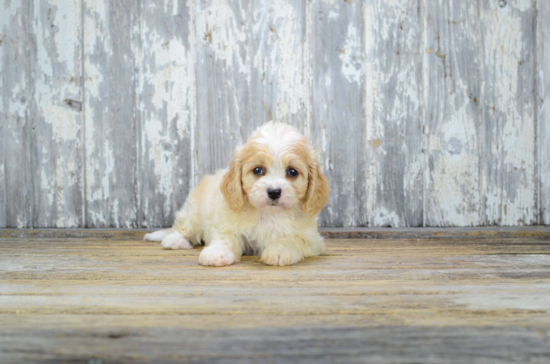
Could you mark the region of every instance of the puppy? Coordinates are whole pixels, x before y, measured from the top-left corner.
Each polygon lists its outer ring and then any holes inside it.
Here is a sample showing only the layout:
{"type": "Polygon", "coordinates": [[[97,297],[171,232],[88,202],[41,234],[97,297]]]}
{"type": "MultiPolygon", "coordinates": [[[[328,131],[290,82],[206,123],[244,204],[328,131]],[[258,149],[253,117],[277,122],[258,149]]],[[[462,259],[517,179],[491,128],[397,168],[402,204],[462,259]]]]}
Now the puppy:
{"type": "Polygon", "coordinates": [[[164,249],[190,249],[204,242],[206,246],[199,255],[199,264],[207,266],[227,266],[239,261],[242,255],[261,255],[261,261],[269,265],[282,266],[294,264],[310,256],[318,255],[324,251],[323,239],[318,232],[317,215],[326,203],[329,195],[329,183],[321,172],[319,163],[306,138],[294,127],[281,123],[269,122],[256,130],[244,146],[239,147],[234,155],[229,168],[204,177],[192,192],[181,210],[177,212],[173,228],[146,234],[144,240],[159,241],[164,249]]]}

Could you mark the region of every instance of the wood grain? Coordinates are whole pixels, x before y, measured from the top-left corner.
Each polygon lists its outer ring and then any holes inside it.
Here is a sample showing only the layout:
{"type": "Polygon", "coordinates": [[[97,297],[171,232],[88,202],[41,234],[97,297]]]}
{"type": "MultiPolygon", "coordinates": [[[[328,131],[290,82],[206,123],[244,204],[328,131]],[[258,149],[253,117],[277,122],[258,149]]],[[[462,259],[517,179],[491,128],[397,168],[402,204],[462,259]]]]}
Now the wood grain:
{"type": "Polygon", "coordinates": [[[121,330],[117,329],[69,330],[58,331],[42,330],[29,335],[27,331],[7,330],[2,337],[4,346],[12,349],[3,356],[11,363],[44,362],[48,363],[69,362],[95,362],[120,363],[124,362],[141,363],[297,363],[395,363],[447,363],[466,362],[475,364],[486,363],[546,363],[550,356],[547,344],[548,334],[544,331],[520,327],[490,328],[479,329],[459,327],[433,328],[426,330],[402,327],[359,328],[345,329],[328,327],[321,332],[316,328],[282,328],[278,329],[218,330],[213,331],[176,329],[121,330]],[[53,335],[57,335],[60,345],[51,346],[53,335]]]}
{"type": "Polygon", "coordinates": [[[425,197],[425,226],[477,226],[482,225],[481,215],[483,210],[480,188],[480,157],[483,122],[480,105],[481,101],[480,49],[478,8],[476,2],[460,1],[452,1],[442,2],[436,0],[426,2],[424,13],[424,31],[425,43],[422,51],[424,62],[424,102],[426,106],[423,113],[426,142],[427,164],[424,172],[426,176],[425,197]]]}
{"type": "Polygon", "coordinates": [[[3,5],[0,19],[1,37],[1,43],[2,100],[1,119],[3,135],[0,144],[3,150],[3,170],[0,175],[3,179],[1,190],[5,191],[3,195],[3,203],[0,209],[4,210],[0,215],[0,225],[14,227],[32,227],[33,193],[32,166],[31,162],[32,146],[32,118],[30,110],[32,106],[31,57],[30,53],[31,37],[30,1],[13,1],[3,5]]]}
{"type": "Polygon", "coordinates": [[[247,114],[240,116],[245,139],[257,127],[271,120],[282,121],[296,126],[307,134],[308,120],[308,114],[310,110],[310,94],[308,74],[311,65],[306,58],[307,48],[306,30],[307,26],[306,17],[306,2],[297,0],[269,1],[251,1],[245,12],[249,27],[240,30],[246,29],[248,75],[244,76],[248,82],[245,99],[250,98],[247,114]]]}
{"type": "Polygon", "coordinates": [[[242,144],[256,127],[270,120],[284,121],[303,127],[308,99],[304,73],[305,63],[303,57],[305,45],[305,3],[301,1],[276,1],[272,2],[250,1],[221,1],[197,2],[196,10],[197,70],[197,125],[196,136],[198,175],[210,174],[216,170],[228,166],[236,146],[242,144]]]}
{"type": "Polygon", "coordinates": [[[424,163],[421,109],[422,85],[421,69],[422,25],[419,2],[415,0],[397,2],[377,1],[365,2],[366,51],[366,109],[367,143],[363,145],[369,156],[367,185],[362,187],[368,192],[366,212],[369,226],[405,227],[423,226],[423,197],[424,183],[423,179],[424,163]]]}
{"type": "Polygon", "coordinates": [[[550,15],[550,3],[546,1],[537,1],[537,29],[536,38],[537,42],[536,47],[537,61],[536,78],[537,88],[537,104],[536,117],[538,128],[537,136],[538,158],[538,181],[540,185],[538,200],[540,211],[539,224],[550,225],[550,24],[544,19],[549,19],[550,15]]]}
{"type": "Polygon", "coordinates": [[[85,94],[84,104],[86,165],[85,183],[86,227],[137,227],[138,199],[136,173],[140,115],[137,111],[135,61],[136,44],[140,34],[135,28],[137,16],[137,1],[113,1],[109,0],[91,1],[84,0],[84,60],[85,94]]]}
{"type": "Polygon", "coordinates": [[[166,0],[161,2],[155,1],[145,1],[141,3],[140,42],[138,58],[139,68],[139,84],[137,90],[140,111],[141,129],[139,164],[137,183],[139,184],[139,227],[172,226],[175,212],[180,208],[194,183],[193,141],[196,118],[195,57],[195,43],[192,4],[186,1],[166,0]]]}
{"type": "MultiPolygon", "coordinates": [[[[0,102],[0,207],[0,227],[4,229],[7,225],[6,207],[7,191],[5,172],[5,161],[4,148],[5,130],[8,120],[8,115],[6,112],[6,98],[2,95],[0,102]]],[[[10,18],[7,15],[8,13],[5,9],[0,16],[0,41],[4,43],[6,36],[6,31],[9,27],[10,18]]],[[[4,55],[6,47],[4,44],[0,44],[0,84],[4,90],[5,86],[4,63],[4,55]]]]}
{"type": "Polygon", "coordinates": [[[549,327],[550,246],[547,239],[467,239],[327,240],[327,253],[291,267],[268,267],[256,257],[244,257],[240,263],[227,268],[205,268],[196,264],[200,249],[176,251],[161,250],[160,245],[133,239],[116,240],[97,237],[88,239],[0,238],[0,355],[11,363],[81,361],[96,357],[108,362],[256,362],[260,359],[269,362],[401,362],[544,363],[550,358],[549,327]]]}
{"type": "Polygon", "coordinates": [[[78,0],[59,1],[42,1],[33,3],[32,14],[32,27],[33,41],[31,51],[31,61],[33,89],[32,100],[33,105],[30,111],[32,115],[32,160],[34,161],[32,170],[34,185],[32,226],[64,228],[83,225],[83,193],[82,158],[83,154],[82,137],[83,122],[82,113],[82,65],[81,18],[82,2],[78,0]]]}
{"type": "Polygon", "coordinates": [[[363,7],[362,2],[341,1],[336,3],[324,0],[312,2],[308,12],[308,20],[311,24],[310,44],[312,63],[312,139],[322,150],[321,162],[324,174],[330,179],[332,189],[328,203],[320,216],[320,224],[337,227],[365,226],[367,222],[366,205],[366,185],[365,116],[365,50],[363,7]]]}
{"type": "Polygon", "coordinates": [[[528,225],[537,223],[538,214],[536,200],[535,155],[534,83],[535,11],[532,0],[511,0],[496,2],[483,2],[480,8],[483,63],[483,100],[482,104],[484,125],[483,136],[483,188],[482,192],[485,208],[484,216],[485,224],[510,225],[528,225]]]}
{"type": "Polygon", "coordinates": [[[548,3],[542,0],[513,0],[484,2],[420,0],[393,1],[278,0],[274,1],[178,0],[147,1],[71,0],[32,2],[25,0],[4,2],[0,18],[1,97],[0,114],[0,227],[158,227],[171,225],[173,215],[202,175],[227,166],[234,150],[258,126],[272,119],[294,124],[308,136],[319,154],[333,190],[328,205],[319,217],[321,227],[508,226],[550,224],[550,139],[548,110],[548,3]]]}

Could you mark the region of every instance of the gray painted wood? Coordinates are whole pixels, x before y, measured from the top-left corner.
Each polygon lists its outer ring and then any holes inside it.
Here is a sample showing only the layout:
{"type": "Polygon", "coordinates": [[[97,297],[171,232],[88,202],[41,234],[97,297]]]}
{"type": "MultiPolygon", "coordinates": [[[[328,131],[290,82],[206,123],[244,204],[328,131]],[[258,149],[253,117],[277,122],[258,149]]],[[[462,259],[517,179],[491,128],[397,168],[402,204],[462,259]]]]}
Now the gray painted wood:
{"type": "Polygon", "coordinates": [[[84,0],[84,60],[85,94],[84,103],[85,139],[86,227],[136,227],[138,223],[138,187],[136,178],[139,134],[140,114],[137,109],[136,88],[137,79],[135,69],[136,45],[139,38],[138,23],[138,3],[132,0],[122,1],[108,0],[100,2],[84,0]]]}
{"type": "Polygon", "coordinates": [[[365,2],[366,40],[367,44],[365,64],[366,70],[366,107],[367,143],[358,147],[367,149],[369,156],[368,173],[366,190],[368,194],[367,205],[368,225],[373,226],[401,227],[406,226],[423,226],[423,179],[424,163],[421,109],[422,95],[422,70],[421,66],[422,28],[420,1],[414,0],[391,2],[380,0],[365,2]]]}
{"type": "Polygon", "coordinates": [[[546,20],[550,18],[550,2],[546,1],[537,1],[537,32],[536,36],[537,42],[536,48],[537,60],[536,78],[537,86],[537,106],[536,115],[538,127],[537,139],[538,153],[538,180],[540,184],[539,199],[540,214],[539,223],[542,224],[550,225],[550,23],[546,20]]]}
{"type": "Polygon", "coordinates": [[[250,100],[247,106],[246,114],[241,114],[243,126],[244,139],[257,127],[272,119],[295,125],[307,134],[308,128],[307,118],[309,110],[309,85],[307,76],[309,71],[309,64],[307,58],[307,43],[306,2],[298,0],[268,1],[251,1],[245,11],[247,22],[250,27],[246,28],[247,47],[247,73],[244,77],[247,82],[247,89],[239,92],[245,92],[250,100]]]}
{"type": "Polygon", "coordinates": [[[144,227],[169,226],[173,223],[175,211],[180,208],[193,183],[193,140],[196,116],[195,61],[195,50],[194,27],[192,11],[193,7],[190,2],[173,0],[160,1],[141,1],[140,41],[139,52],[137,56],[139,67],[139,83],[137,91],[141,116],[139,165],[138,182],[140,187],[139,214],[139,225],[144,227]]]}
{"type": "Polygon", "coordinates": [[[423,114],[427,161],[424,172],[426,176],[425,197],[425,226],[465,226],[482,224],[481,215],[482,209],[480,187],[480,148],[483,128],[480,105],[481,99],[480,54],[480,33],[477,3],[469,1],[440,1],[434,0],[425,2],[424,15],[424,49],[422,49],[424,64],[424,100],[425,108],[423,114]]]}
{"type": "MultiPolygon", "coordinates": [[[[4,144],[5,136],[4,130],[6,127],[8,120],[8,115],[6,112],[5,108],[9,102],[2,93],[0,103],[0,227],[5,228],[7,225],[7,220],[6,195],[7,191],[6,187],[5,168],[4,144]]],[[[4,53],[7,46],[4,44],[10,23],[9,24],[10,18],[6,9],[0,14],[0,84],[4,90],[5,88],[4,80],[7,77],[3,75],[5,71],[4,66],[5,62],[4,53]]]]}
{"type": "Polygon", "coordinates": [[[32,147],[34,200],[32,226],[51,227],[65,227],[82,226],[83,209],[82,190],[83,186],[82,179],[82,101],[81,16],[82,2],[78,0],[66,0],[62,1],[41,1],[33,2],[32,15],[32,29],[33,39],[31,51],[33,93],[31,97],[32,147]]]}
{"type": "Polygon", "coordinates": [[[242,114],[246,115],[248,101],[245,93],[247,89],[245,77],[248,69],[246,58],[246,37],[248,24],[245,11],[246,2],[219,2],[220,6],[213,2],[201,1],[196,1],[196,11],[197,97],[197,124],[195,145],[197,146],[197,172],[200,176],[211,173],[218,169],[228,166],[234,149],[237,145],[241,144],[246,137],[242,128],[242,114]]]}
{"type": "Polygon", "coordinates": [[[483,64],[483,88],[482,105],[484,125],[482,158],[483,162],[482,198],[485,206],[484,217],[484,224],[511,225],[527,225],[536,223],[539,214],[537,210],[535,162],[535,121],[534,117],[535,65],[534,48],[535,32],[535,9],[531,0],[510,0],[506,1],[481,2],[480,10],[483,64]]]}
{"type": "MultiPolygon", "coordinates": [[[[3,111],[3,99],[0,103],[0,228],[4,228],[7,226],[6,205],[6,184],[5,173],[4,140],[4,132],[5,122],[7,118],[3,111]]],[[[2,59],[2,48],[0,48],[0,59],[2,59]]],[[[1,72],[0,75],[0,84],[2,84],[1,79],[1,72]]],[[[1,64],[0,67],[1,70],[1,64]]]]}
{"type": "Polygon", "coordinates": [[[302,0],[269,2],[245,1],[196,2],[196,12],[197,128],[196,132],[197,160],[197,174],[202,175],[227,167],[236,146],[243,143],[255,128],[272,119],[303,126],[307,117],[308,91],[306,86],[304,53],[305,47],[305,4],[302,0]]]}
{"type": "Polygon", "coordinates": [[[0,20],[2,58],[1,61],[2,83],[2,129],[3,133],[0,145],[3,149],[4,164],[3,178],[4,201],[1,207],[4,211],[1,216],[0,224],[11,227],[32,227],[33,192],[32,169],[31,157],[32,139],[31,99],[32,93],[30,48],[31,26],[30,16],[31,12],[29,1],[12,1],[3,3],[0,20]]]}
{"type": "Polygon", "coordinates": [[[103,1],[73,0],[33,2],[22,0],[1,3],[0,44],[2,99],[0,106],[0,227],[154,227],[171,225],[173,214],[202,175],[227,166],[236,145],[243,143],[254,128],[274,118],[297,126],[312,140],[333,187],[330,202],[320,216],[321,226],[453,226],[550,224],[550,153],[548,25],[542,20],[550,16],[548,1],[517,0],[488,2],[419,0],[387,1],[280,0],[276,1],[103,1]]]}
{"type": "Polygon", "coordinates": [[[335,227],[366,226],[367,215],[363,213],[357,214],[358,209],[364,210],[366,203],[366,193],[365,132],[366,123],[365,102],[365,73],[363,4],[357,1],[341,1],[336,3],[325,0],[312,2],[309,13],[311,31],[309,39],[311,48],[312,68],[312,118],[313,140],[320,142],[323,151],[321,162],[324,172],[332,183],[332,189],[328,203],[320,217],[321,224],[335,227]]]}

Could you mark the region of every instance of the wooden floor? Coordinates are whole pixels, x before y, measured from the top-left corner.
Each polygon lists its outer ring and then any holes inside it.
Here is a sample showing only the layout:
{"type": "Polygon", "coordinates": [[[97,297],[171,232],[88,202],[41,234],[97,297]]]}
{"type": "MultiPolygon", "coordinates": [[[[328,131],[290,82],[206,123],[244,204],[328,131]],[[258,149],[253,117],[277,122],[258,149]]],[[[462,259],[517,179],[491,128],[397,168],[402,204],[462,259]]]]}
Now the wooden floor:
{"type": "Polygon", "coordinates": [[[144,242],[131,236],[91,234],[87,237],[49,238],[33,234],[26,235],[0,234],[0,363],[7,363],[220,363],[550,363],[550,241],[530,234],[514,238],[390,239],[379,240],[327,239],[327,253],[294,266],[278,268],[263,265],[256,257],[244,257],[241,263],[225,268],[206,268],[196,264],[200,249],[180,251],[163,251],[157,243],[144,242]]]}

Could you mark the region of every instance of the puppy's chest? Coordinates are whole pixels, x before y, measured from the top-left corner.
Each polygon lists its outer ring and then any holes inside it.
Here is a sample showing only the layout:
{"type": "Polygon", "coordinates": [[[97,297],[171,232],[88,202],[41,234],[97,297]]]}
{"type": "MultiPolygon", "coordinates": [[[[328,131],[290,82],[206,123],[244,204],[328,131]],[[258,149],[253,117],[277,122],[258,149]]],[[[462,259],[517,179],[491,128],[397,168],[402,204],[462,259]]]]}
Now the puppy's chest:
{"type": "Polygon", "coordinates": [[[247,244],[249,249],[257,253],[261,252],[266,245],[273,241],[289,235],[292,230],[292,225],[290,219],[286,218],[281,218],[277,216],[263,216],[258,219],[256,224],[250,228],[246,235],[247,244]]]}

